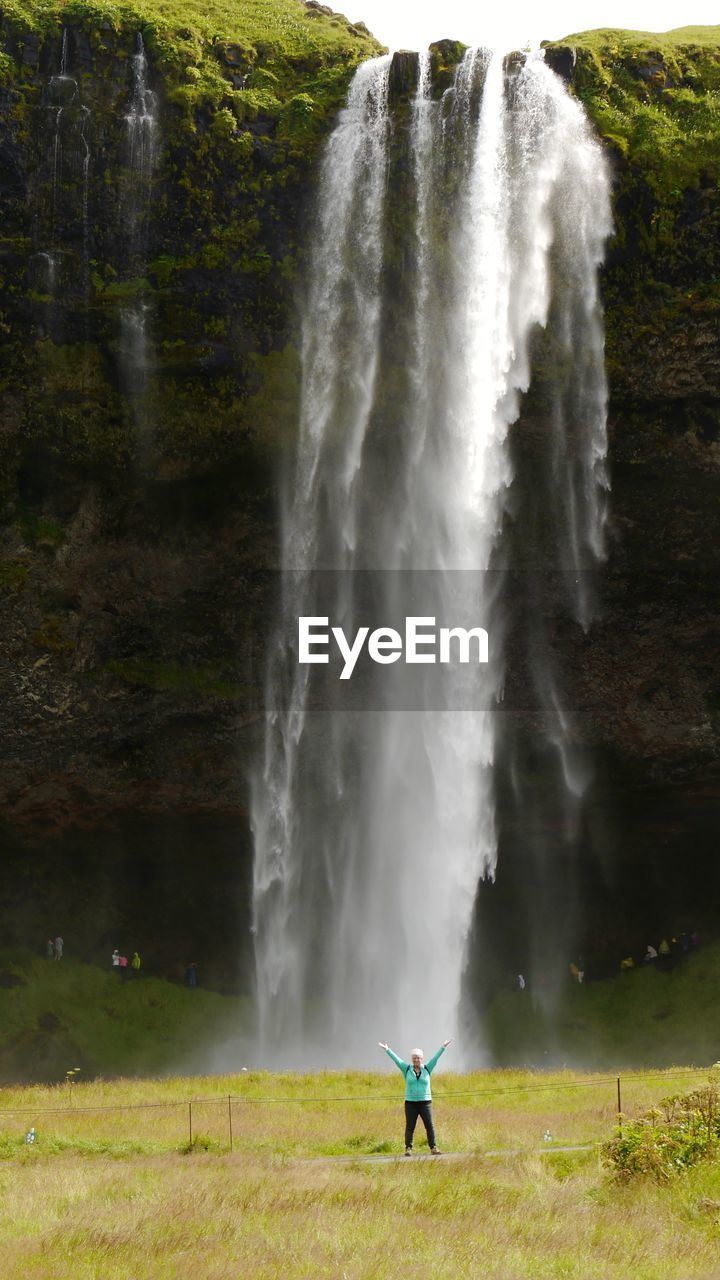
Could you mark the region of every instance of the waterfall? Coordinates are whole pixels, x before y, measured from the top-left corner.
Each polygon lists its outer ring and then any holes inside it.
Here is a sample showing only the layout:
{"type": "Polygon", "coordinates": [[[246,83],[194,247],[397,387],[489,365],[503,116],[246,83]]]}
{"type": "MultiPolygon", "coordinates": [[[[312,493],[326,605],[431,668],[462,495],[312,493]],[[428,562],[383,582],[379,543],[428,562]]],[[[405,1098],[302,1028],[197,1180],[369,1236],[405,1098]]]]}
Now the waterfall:
{"type": "MultiPolygon", "coordinates": [[[[158,151],[157,99],[148,82],[148,64],[142,35],[138,31],[131,63],[131,89],[130,98],[124,117],[126,132],[126,172],[121,212],[127,244],[127,269],[132,276],[141,279],[146,269],[153,193],[152,186],[158,151]]],[[[136,429],[141,433],[144,426],[148,375],[151,366],[149,345],[150,307],[141,295],[121,308],[119,319],[118,353],[120,380],[131,408],[136,429]]]]}
{"type": "MultiPolygon", "coordinates": [[[[368,1062],[377,1039],[432,1043],[460,1028],[463,980],[478,884],[496,870],[494,773],[504,672],[502,602],[495,574],[514,477],[508,436],[531,382],[534,335],[551,328],[566,359],[553,381],[552,427],[547,444],[553,486],[563,490],[554,525],[555,546],[579,582],[583,567],[602,555],[605,431],[602,332],[595,276],[609,228],[607,176],[581,109],[539,57],[509,59],[470,49],[443,99],[433,99],[429,57],[419,57],[417,89],[407,121],[396,120],[389,99],[389,57],[361,65],[324,155],[302,325],[303,379],[297,466],[284,498],[282,613],[270,659],[264,756],[253,780],[254,922],[262,1054],[276,1063],[368,1062]],[[492,637],[488,667],[424,667],[409,680],[402,663],[364,673],[364,706],[340,699],[295,659],[297,616],[327,616],[350,632],[369,617],[398,629],[407,615],[431,616],[448,626],[483,625],[492,637]]],[[[573,583],[571,612],[588,626],[590,609],[581,586],[573,583]]],[[[547,694],[555,709],[549,735],[564,725],[558,684],[547,694]]]]}
{"type": "Polygon", "coordinates": [[[80,230],[81,275],[83,290],[86,294],[89,288],[89,181],[91,150],[87,133],[91,112],[83,102],[77,78],[69,74],[69,50],[68,29],[63,27],[61,43],[59,71],[50,76],[46,86],[45,101],[51,120],[51,174],[50,249],[38,255],[45,266],[47,291],[52,296],[55,291],[61,257],[60,243],[76,239],[78,221],[80,230]],[[77,220],[77,195],[63,196],[63,184],[69,177],[80,182],[80,216],[77,220]]]}
{"type": "Polygon", "coordinates": [[[136,49],[131,61],[132,83],[130,102],[124,118],[127,132],[127,161],[129,176],[126,192],[125,209],[132,256],[143,255],[146,247],[148,217],[151,205],[151,184],[157,156],[157,109],[156,96],[148,84],[148,66],[142,34],[138,32],[136,38],[136,49]]]}

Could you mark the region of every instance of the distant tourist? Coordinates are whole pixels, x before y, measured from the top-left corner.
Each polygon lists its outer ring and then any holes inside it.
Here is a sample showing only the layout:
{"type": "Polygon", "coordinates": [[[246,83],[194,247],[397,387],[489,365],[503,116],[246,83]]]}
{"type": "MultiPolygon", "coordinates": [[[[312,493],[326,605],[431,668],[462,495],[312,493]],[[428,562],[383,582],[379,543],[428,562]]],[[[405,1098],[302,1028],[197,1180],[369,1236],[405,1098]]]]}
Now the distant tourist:
{"type": "Polygon", "coordinates": [[[413,1138],[418,1118],[422,1119],[426,1132],[428,1144],[433,1155],[441,1154],[436,1144],[432,1113],[431,1074],[440,1057],[452,1040],[447,1039],[431,1059],[425,1065],[423,1051],[417,1048],[412,1051],[410,1064],[404,1061],[384,1042],[379,1042],[379,1046],[390,1056],[405,1077],[405,1156],[412,1156],[413,1138]]]}
{"type": "Polygon", "coordinates": [[[188,987],[192,989],[197,988],[197,965],[194,961],[188,964],[186,972],[186,982],[188,987]]]}
{"type": "Polygon", "coordinates": [[[579,984],[582,984],[584,980],[584,969],[579,963],[571,962],[569,967],[571,976],[572,979],[579,984]]]}
{"type": "Polygon", "coordinates": [[[649,963],[653,962],[657,959],[658,955],[658,951],[650,944],[648,944],[644,960],[645,963],[649,963]]]}
{"type": "Polygon", "coordinates": [[[662,956],[666,956],[670,954],[670,947],[667,939],[663,938],[660,943],[658,949],[658,953],[662,956]]]}
{"type": "Polygon", "coordinates": [[[522,991],[526,989],[526,981],[523,974],[521,973],[517,975],[517,983],[518,989],[522,991]]]}
{"type": "Polygon", "coordinates": [[[120,952],[116,947],[113,952],[111,957],[112,965],[115,970],[119,972],[120,962],[120,952]]]}
{"type": "Polygon", "coordinates": [[[630,955],[620,961],[620,967],[621,971],[627,971],[633,969],[635,965],[633,957],[630,955]]]}
{"type": "Polygon", "coordinates": [[[121,954],[119,958],[119,967],[121,979],[125,981],[128,975],[128,960],[127,956],[121,954]]]}
{"type": "Polygon", "coordinates": [[[130,961],[134,976],[139,976],[142,962],[137,949],[133,954],[131,962],[130,961]]]}
{"type": "Polygon", "coordinates": [[[53,941],[49,939],[46,945],[46,954],[47,958],[51,960],[54,959],[55,952],[54,943],[53,941]]]}
{"type": "Polygon", "coordinates": [[[61,960],[63,956],[64,941],[62,937],[58,935],[55,940],[54,943],[55,960],[61,960]]]}

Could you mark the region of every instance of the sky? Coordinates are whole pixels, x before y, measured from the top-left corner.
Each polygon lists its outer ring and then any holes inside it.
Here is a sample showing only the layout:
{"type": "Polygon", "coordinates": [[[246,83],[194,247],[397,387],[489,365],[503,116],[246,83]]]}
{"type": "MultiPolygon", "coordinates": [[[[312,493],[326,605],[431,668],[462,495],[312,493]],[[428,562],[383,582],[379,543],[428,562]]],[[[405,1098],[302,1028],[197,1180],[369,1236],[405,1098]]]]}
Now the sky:
{"type": "Polygon", "coordinates": [[[652,31],[663,31],[685,25],[715,25],[720,23],[720,4],[715,0],[558,0],[543,4],[529,0],[437,0],[328,0],[334,9],[342,10],[351,21],[363,20],[380,41],[392,48],[424,49],[431,41],[451,37],[469,43],[509,49],[545,39],[558,39],[568,34],[599,27],[618,27],[652,31]]]}

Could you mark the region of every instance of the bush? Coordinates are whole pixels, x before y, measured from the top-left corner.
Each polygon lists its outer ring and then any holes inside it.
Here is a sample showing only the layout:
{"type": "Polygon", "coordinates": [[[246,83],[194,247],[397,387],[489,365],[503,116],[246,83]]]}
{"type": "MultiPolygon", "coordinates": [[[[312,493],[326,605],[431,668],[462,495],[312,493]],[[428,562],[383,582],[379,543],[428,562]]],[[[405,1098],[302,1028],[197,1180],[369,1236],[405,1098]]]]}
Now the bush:
{"type": "Polygon", "coordinates": [[[670,1097],[637,1119],[625,1123],[614,1138],[602,1148],[602,1161],[619,1177],[625,1179],[640,1175],[648,1176],[659,1182],[663,1182],[699,1163],[717,1158],[720,1151],[720,1090],[715,1076],[705,1086],[686,1094],[670,1097]]]}

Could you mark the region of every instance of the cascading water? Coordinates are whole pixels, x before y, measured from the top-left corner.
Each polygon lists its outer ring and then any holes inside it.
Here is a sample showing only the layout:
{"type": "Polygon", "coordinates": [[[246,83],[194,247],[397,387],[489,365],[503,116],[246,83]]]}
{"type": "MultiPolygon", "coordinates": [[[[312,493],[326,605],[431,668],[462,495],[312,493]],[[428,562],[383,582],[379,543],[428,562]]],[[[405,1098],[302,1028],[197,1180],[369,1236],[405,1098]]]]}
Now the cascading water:
{"type": "MultiPolygon", "coordinates": [[[[264,1058],[320,1063],[368,1060],[378,1038],[433,1041],[459,1027],[463,975],[478,883],[495,869],[494,765],[503,674],[503,624],[492,569],[502,546],[504,515],[513,480],[508,435],[531,379],[533,335],[542,327],[559,326],[569,369],[555,380],[554,433],[548,444],[555,482],[564,488],[554,533],[573,571],[601,553],[605,448],[602,335],[595,277],[609,227],[607,174],[580,108],[540,58],[513,59],[471,50],[462,59],[451,91],[433,101],[429,58],[419,58],[418,87],[405,133],[389,104],[390,58],[361,65],[324,156],[314,248],[303,316],[303,385],[297,468],[284,510],[282,618],[271,660],[264,759],[253,784],[254,908],[260,1031],[264,1058]],[[490,666],[423,669],[410,697],[401,663],[367,676],[368,711],[325,702],[292,648],[299,615],[327,615],[351,633],[370,600],[379,620],[392,627],[409,615],[434,616],[445,625],[482,624],[491,634],[490,666]],[[569,462],[568,423],[577,439],[569,462]]],[[[586,625],[586,605],[578,592],[572,607],[586,625]]]]}
{"type": "MultiPolygon", "coordinates": [[[[132,82],[130,101],[125,115],[127,172],[122,209],[127,245],[126,267],[132,276],[141,279],[146,267],[152,197],[152,186],[158,151],[157,99],[148,82],[148,64],[142,35],[138,32],[131,64],[132,82]]],[[[147,383],[150,366],[149,342],[150,308],[144,297],[140,296],[121,309],[119,319],[119,365],[121,382],[131,407],[136,428],[141,430],[144,424],[147,383]]]]}
{"type": "Polygon", "coordinates": [[[70,244],[77,238],[77,226],[79,221],[81,242],[79,252],[81,258],[83,290],[87,293],[89,286],[89,179],[91,152],[87,133],[91,110],[83,103],[77,78],[69,74],[69,48],[68,29],[63,27],[59,71],[48,79],[46,90],[46,105],[52,122],[51,159],[52,173],[50,223],[50,249],[39,254],[46,273],[46,289],[51,296],[55,291],[63,241],[70,244]],[[80,217],[78,221],[75,200],[75,188],[78,178],[80,187],[80,217]],[[68,193],[63,192],[63,183],[68,185],[68,193]]]}
{"type": "Polygon", "coordinates": [[[148,229],[147,225],[152,197],[151,185],[157,157],[157,102],[155,93],[149,88],[147,58],[141,33],[137,33],[135,52],[132,59],[132,85],[130,102],[125,118],[127,134],[127,161],[130,178],[127,185],[125,205],[132,253],[144,257],[148,229]]]}

